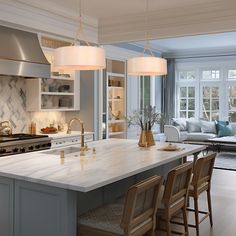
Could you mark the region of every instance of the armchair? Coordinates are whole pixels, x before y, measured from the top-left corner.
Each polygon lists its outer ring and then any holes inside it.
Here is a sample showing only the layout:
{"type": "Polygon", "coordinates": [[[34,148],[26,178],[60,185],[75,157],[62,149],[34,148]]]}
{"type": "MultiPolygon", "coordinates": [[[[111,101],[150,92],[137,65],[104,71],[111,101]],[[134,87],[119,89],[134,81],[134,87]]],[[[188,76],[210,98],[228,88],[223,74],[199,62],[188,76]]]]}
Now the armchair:
{"type": "Polygon", "coordinates": [[[176,126],[170,125],[164,125],[164,132],[168,142],[181,142],[187,139],[187,132],[180,132],[178,128],[176,126]]]}

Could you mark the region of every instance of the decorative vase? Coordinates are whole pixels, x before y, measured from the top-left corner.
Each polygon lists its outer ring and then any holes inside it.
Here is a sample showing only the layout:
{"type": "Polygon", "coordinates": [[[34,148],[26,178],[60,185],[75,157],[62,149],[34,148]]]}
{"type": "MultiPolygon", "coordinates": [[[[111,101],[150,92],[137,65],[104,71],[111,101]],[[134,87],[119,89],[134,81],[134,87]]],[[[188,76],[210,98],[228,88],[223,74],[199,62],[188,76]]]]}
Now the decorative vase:
{"type": "Polygon", "coordinates": [[[151,130],[142,130],[141,132],[139,141],[138,145],[141,147],[147,147],[155,145],[155,140],[154,142],[153,134],[151,130]]]}

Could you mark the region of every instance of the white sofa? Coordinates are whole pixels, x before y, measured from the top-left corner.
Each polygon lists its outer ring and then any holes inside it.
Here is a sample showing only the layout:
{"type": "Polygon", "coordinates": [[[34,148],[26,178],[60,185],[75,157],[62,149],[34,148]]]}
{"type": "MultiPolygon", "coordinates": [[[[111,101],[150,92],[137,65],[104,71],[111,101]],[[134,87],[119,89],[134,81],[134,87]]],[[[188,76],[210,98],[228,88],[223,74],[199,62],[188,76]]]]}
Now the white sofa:
{"type": "MultiPolygon", "coordinates": [[[[174,118],[172,120],[172,125],[165,125],[164,128],[164,132],[168,142],[181,142],[186,141],[199,142],[203,142],[211,138],[215,138],[218,137],[217,128],[216,130],[215,122],[211,122],[199,120],[197,120],[193,118],[186,119],[182,118],[178,119],[174,118]]],[[[236,133],[236,123],[230,122],[232,123],[229,123],[231,130],[230,136],[231,135],[235,135],[236,133]]]]}

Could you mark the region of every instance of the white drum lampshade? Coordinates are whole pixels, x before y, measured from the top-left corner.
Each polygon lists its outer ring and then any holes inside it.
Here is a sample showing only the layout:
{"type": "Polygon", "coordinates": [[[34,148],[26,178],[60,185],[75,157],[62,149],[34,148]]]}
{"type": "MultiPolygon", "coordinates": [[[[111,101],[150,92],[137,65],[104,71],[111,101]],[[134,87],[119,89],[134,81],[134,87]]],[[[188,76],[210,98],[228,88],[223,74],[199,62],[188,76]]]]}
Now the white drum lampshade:
{"type": "Polygon", "coordinates": [[[152,76],[156,75],[157,76],[166,75],[167,73],[167,63],[166,59],[156,57],[152,56],[142,56],[140,57],[133,57],[135,58],[128,59],[127,66],[127,71],[128,75],[141,76],[152,76]]]}
{"type": "Polygon", "coordinates": [[[56,69],[61,70],[97,70],[104,69],[106,66],[105,56],[105,52],[103,48],[98,47],[94,46],[81,46],[77,45],[79,46],[69,46],[61,47],[56,49],[54,55],[54,65],[56,69]]]}

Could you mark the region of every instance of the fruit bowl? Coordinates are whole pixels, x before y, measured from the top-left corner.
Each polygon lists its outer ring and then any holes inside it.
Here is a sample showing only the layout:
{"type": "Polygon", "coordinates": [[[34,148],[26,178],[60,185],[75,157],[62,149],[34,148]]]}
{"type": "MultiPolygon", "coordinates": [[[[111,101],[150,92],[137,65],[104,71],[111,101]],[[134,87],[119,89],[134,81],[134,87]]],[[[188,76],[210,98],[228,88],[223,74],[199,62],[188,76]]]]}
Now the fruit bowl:
{"type": "Polygon", "coordinates": [[[41,129],[41,133],[46,134],[53,134],[58,133],[58,132],[57,128],[53,127],[46,127],[41,129]]]}

